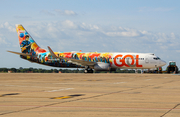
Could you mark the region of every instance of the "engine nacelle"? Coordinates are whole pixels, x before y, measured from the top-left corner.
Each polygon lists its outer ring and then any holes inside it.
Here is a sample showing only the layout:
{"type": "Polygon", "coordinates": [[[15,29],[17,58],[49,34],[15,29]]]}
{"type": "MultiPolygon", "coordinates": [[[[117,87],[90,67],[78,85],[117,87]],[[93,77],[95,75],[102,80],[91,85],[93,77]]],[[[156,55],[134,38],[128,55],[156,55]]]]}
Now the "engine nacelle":
{"type": "Polygon", "coordinates": [[[110,71],[111,69],[111,68],[109,63],[97,62],[98,63],[94,66],[94,70],[99,71],[110,71]]]}

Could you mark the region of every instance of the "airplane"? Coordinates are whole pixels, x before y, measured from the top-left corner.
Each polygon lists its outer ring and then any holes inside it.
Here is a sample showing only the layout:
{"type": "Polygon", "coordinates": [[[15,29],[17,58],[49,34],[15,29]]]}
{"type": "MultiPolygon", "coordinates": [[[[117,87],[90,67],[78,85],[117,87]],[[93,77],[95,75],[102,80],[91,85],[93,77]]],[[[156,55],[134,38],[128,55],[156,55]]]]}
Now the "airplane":
{"type": "Polygon", "coordinates": [[[137,53],[117,52],[83,52],[79,51],[65,52],[54,52],[48,45],[48,50],[41,48],[34,40],[21,24],[16,24],[16,30],[18,35],[20,47],[21,47],[21,52],[19,52],[7,51],[9,52],[20,55],[21,58],[29,61],[49,66],[67,68],[82,68],[84,69],[84,73],[93,73],[95,69],[95,71],[117,71],[115,70],[119,68],[122,69],[149,69],[161,67],[167,64],[166,63],[166,62],[162,60],[154,54],[152,53],[137,53]]]}

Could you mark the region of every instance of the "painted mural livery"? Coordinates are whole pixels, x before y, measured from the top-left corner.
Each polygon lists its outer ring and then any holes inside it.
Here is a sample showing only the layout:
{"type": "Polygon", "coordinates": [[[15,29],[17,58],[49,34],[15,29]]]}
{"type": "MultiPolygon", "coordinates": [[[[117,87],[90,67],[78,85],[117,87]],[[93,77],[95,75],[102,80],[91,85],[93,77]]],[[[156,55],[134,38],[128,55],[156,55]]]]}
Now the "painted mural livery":
{"type": "MultiPolygon", "coordinates": [[[[51,66],[60,67],[80,68],[82,67],[81,65],[77,65],[72,63],[68,63],[68,61],[63,59],[53,59],[51,55],[47,50],[40,48],[37,44],[29,34],[24,28],[22,25],[17,25],[16,28],[19,40],[19,43],[21,48],[21,52],[26,54],[30,54],[32,56],[24,56],[20,55],[22,59],[27,59],[30,61],[39,63],[51,66]]],[[[70,58],[87,61],[98,62],[110,63],[110,67],[114,63],[115,66],[118,67],[144,67],[141,65],[139,65],[139,55],[131,55],[129,54],[124,56],[120,54],[116,55],[113,59],[113,53],[106,53],[88,52],[55,52],[56,56],[61,57],[70,58]]]]}

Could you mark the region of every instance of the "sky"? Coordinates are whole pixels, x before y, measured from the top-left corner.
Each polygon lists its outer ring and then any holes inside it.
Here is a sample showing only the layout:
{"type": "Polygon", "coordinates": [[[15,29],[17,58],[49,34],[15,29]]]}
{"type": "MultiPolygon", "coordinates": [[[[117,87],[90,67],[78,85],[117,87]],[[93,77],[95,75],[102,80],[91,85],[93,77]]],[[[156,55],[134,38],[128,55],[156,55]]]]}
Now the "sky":
{"type": "Polygon", "coordinates": [[[153,53],[168,63],[170,61],[176,61],[178,66],[180,67],[180,33],[179,35],[180,27],[180,1],[178,0],[112,0],[60,0],[33,0],[29,1],[21,0],[0,0],[0,52],[0,68],[4,67],[9,68],[13,67],[18,68],[22,67],[26,69],[30,67],[48,69],[54,69],[54,67],[49,67],[29,62],[20,58],[19,56],[6,52],[8,50],[20,52],[20,47],[19,47],[17,34],[15,28],[15,24],[22,24],[38,44],[41,47],[47,49],[48,45],[55,51],[77,51],[81,50],[84,52],[91,52],[95,51],[100,52],[128,52],[149,53],[153,53]]]}

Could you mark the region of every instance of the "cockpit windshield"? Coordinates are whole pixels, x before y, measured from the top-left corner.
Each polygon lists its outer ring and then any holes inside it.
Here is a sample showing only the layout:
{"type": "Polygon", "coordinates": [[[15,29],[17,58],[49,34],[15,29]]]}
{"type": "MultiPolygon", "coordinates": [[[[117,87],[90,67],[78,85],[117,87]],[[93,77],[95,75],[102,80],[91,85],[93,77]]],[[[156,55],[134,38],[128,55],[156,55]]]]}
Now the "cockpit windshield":
{"type": "Polygon", "coordinates": [[[159,57],[155,57],[152,59],[159,60],[161,59],[159,57]]]}

